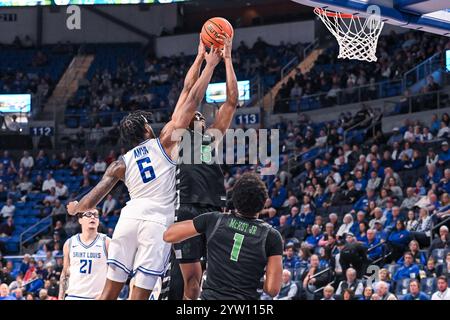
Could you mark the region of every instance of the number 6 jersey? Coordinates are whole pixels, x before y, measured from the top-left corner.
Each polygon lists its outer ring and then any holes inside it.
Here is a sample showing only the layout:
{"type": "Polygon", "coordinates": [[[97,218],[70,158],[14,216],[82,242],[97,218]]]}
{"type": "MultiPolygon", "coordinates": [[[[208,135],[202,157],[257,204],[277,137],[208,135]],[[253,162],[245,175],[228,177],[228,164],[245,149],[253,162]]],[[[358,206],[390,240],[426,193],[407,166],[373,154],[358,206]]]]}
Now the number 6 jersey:
{"type": "Polygon", "coordinates": [[[131,218],[152,221],[166,225],[173,223],[174,217],[174,202],[176,197],[175,186],[176,163],[166,154],[161,144],[159,139],[149,139],[127,152],[123,157],[126,166],[125,181],[131,200],[127,204],[121,214],[124,218],[131,218]]]}
{"type": "Polygon", "coordinates": [[[101,294],[106,281],[107,265],[106,235],[99,233],[93,242],[87,244],[83,243],[80,238],[80,234],[74,235],[68,240],[70,265],[69,274],[70,274],[67,292],[67,299],[94,299],[101,294]]]}

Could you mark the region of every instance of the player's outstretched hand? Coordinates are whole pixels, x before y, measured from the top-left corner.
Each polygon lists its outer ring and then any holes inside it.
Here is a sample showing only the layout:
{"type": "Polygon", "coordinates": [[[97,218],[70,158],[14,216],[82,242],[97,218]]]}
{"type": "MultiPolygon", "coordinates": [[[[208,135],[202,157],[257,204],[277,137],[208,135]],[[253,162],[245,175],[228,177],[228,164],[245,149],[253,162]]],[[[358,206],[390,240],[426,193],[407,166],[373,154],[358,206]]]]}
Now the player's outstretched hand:
{"type": "Polygon", "coordinates": [[[197,55],[202,58],[205,58],[206,51],[205,46],[202,41],[201,36],[200,34],[199,36],[199,42],[198,49],[198,53],[197,55]]]}
{"type": "Polygon", "coordinates": [[[77,213],[76,208],[78,204],[78,201],[72,201],[67,204],[67,210],[69,215],[76,215],[77,213]]]}
{"type": "Polygon", "coordinates": [[[217,37],[223,41],[224,45],[221,51],[221,55],[223,59],[231,59],[232,46],[233,38],[226,34],[218,34],[217,37]]]}
{"type": "Polygon", "coordinates": [[[211,46],[210,51],[207,53],[205,53],[205,58],[207,65],[209,65],[213,67],[217,66],[217,65],[221,60],[221,56],[220,52],[218,48],[214,48],[214,46],[211,46]]]}

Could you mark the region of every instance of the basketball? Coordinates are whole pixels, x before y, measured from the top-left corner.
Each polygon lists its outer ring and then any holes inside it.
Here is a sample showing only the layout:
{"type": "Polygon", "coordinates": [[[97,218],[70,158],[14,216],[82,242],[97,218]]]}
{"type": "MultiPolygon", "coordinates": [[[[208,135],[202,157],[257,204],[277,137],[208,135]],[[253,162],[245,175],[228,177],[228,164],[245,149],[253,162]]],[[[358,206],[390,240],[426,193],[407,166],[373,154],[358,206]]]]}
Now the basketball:
{"type": "Polygon", "coordinates": [[[218,34],[226,34],[232,37],[234,32],[233,28],[229,21],[224,18],[219,17],[215,17],[206,21],[203,26],[201,32],[201,38],[204,45],[209,48],[213,45],[214,47],[221,48],[223,47],[223,42],[215,40],[218,34]]]}

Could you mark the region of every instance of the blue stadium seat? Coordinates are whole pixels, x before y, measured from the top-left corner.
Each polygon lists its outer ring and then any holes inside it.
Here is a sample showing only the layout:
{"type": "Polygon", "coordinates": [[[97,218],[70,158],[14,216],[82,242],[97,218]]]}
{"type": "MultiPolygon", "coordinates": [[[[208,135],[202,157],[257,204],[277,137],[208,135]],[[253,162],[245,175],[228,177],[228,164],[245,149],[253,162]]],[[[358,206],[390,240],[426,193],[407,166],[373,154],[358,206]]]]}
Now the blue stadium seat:
{"type": "Polygon", "coordinates": [[[420,280],[422,281],[420,282],[421,286],[421,291],[422,291],[431,296],[437,289],[437,279],[435,278],[425,278],[420,280]]]}
{"type": "Polygon", "coordinates": [[[410,278],[406,278],[395,282],[395,291],[396,295],[405,295],[409,293],[409,284],[411,280],[410,278]]]}

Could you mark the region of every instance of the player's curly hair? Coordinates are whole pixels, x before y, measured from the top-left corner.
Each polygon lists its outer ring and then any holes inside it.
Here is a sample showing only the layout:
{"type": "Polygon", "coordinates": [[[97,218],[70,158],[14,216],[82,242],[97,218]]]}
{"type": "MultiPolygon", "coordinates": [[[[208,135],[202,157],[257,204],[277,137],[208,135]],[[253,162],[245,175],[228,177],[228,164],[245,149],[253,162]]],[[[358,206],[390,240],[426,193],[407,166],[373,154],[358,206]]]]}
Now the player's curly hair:
{"type": "Polygon", "coordinates": [[[236,183],[233,189],[232,201],[236,210],[241,214],[248,217],[254,217],[258,213],[264,208],[265,202],[268,197],[267,189],[263,181],[254,173],[244,173],[241,177],[236,183]]]}
{"type": "Polygon", "coordinates": [[[140,110],[132,112],[122,119],[119,127],[121,140],[125,145],[129,145],[134,146],[139,144],[145,139],[146,125],[149,126],[153,137],[152,138],[156,137],[150,124],[152,120],[152,113],[148,111],[140,110]]]}

